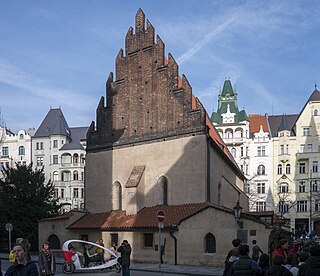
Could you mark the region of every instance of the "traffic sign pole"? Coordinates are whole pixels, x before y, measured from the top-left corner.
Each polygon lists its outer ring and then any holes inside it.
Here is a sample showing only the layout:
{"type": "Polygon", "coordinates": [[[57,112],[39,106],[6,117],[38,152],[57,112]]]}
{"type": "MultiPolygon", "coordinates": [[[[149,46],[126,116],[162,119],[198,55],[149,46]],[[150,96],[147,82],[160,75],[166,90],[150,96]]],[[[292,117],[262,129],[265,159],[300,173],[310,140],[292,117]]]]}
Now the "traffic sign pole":
{"type": "Polygon", "coordinates": [[[9,245],[8,249],[9,247],[9,253],[11,250],[11,232],[13,229],[13,225],[11,223],[7,223],[5,226],[6,230],[8,231],[9,237],[9,245]]]}
{"type": "Polygon", "coordinates": [[[160,210],[157,213],[156,217],[159,223],[158,222],[159,234],[159,241],[158,245],[159,255],[159,269],[161,269],[161,230],[164,226],[165,215],[164,211],[160,210]]]}

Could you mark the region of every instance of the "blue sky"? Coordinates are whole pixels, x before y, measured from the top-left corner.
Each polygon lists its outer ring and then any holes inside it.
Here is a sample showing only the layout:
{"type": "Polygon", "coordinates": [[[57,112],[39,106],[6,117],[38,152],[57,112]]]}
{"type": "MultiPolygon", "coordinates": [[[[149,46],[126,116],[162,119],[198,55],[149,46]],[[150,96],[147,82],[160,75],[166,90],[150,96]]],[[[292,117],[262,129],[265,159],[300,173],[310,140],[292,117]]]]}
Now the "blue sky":
{"type": "Polygon", "coordinates": [[[12,0],[0,2],[0,104],[2,116],[8,128],[14,130],[38,127],[50,108],[61,107],[70,126],[88,126],[95,117],[95,110],[101,96],[105,96],[105,81],[110,72],[115,72],[114,61],[119,49],[124,47],[124,38],[129,27],[134,25],[135,14],[140,6],[166,46],[166,54],[171,53],[178,63],[180,75],[185,74],[193,89],[193,93],[201,100],[209,115],[216,109],[219,90],[223,84],[225,77],[230,77],[238,92],[238,104],[240,109],[245,108],[247,113],[270,114],[299,113],[314,89],[315,81],[320,85],[320,75],[319,71],[320,57],[319,47],[320,43],[320,1],[216,1],[212,0],[184,1],[163,1],[51,0],[35,0],[25,1],[12,0]]]}

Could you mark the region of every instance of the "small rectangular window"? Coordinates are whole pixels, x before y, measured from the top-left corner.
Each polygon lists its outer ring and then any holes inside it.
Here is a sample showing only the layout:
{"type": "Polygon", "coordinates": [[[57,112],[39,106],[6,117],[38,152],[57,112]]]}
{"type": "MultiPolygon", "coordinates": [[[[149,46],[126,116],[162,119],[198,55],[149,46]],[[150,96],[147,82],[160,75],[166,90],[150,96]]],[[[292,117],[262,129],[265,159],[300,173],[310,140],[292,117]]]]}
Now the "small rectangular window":
{"type": "Polygon", "coordinates": [[[301,174],[305,174],[306,172],[306,164],[304,163],[300,163],[299,166],[299,173],[301,174]]]}
{"type": "Polygon", "coordinates": [[[79,196],[79,189],[78,188],[74,188],[73,191],[73,196],[74,198],[78,198],[79,196]]]}
{"type": "Polygon", "coordinates": [[[58,146],[58,140],[53,140],[53,148],[57,148],[58,146]]]}
{"type": "Polygon", "coordinates": [[[5,146],[3,147],[2,148],[2,156],[9,156],[9,147],[5,146]]]}
{"type": "Polygon", "coordinates": [[[110,234],[110,244],[111,242],[110,246],[116,246],[116,248],[119,244],[118,239],[118,234],[110,234]]]}
{"type": "Polygon", "coordinates": [[[58,155],[53,155],[53,164],[58,164],[58,155]]]}
{"type": "Polygon", "coordinates": [[[154,237],[153,233],[144,233],[143,235],[144,241],[143,243],[144,247],[151,247],[152,249],[153,245],[153,241],[154,237]]]}
{"type": "Polygon", "coordinates": [[[310,128],[306,127],[304,127],[303,130],[303,136],[309,136],[310,134],[310,128]]]}

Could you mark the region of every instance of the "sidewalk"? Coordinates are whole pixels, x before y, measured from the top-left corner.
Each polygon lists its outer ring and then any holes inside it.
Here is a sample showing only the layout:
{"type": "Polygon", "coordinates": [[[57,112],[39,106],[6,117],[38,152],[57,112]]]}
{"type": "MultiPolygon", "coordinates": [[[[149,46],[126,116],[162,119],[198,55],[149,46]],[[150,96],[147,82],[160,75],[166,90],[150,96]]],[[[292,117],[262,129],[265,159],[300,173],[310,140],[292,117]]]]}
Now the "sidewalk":
{"type": "MultiPolygon", "coordinates": [[[[159,268],[159,264],[141,263],[131,263],[130,270],[135,271],[153,272],[164,273],[175,275],[203,276],[223,276],[223,268],[219,267],[192,266],[182,265],[177,265],[161,264],[161,268],[159,268]]],[[[0,253],[0,257],[3,261],[2,260],[3,267],[1,268],[6,269],[9,265],[8,258],[8,254],[0,253]]],[[[57,257],[56,260],[57,265],[62,265],[64,261],[62,257],[57,257]]],[[[32,254],[32,260],[36,261],[38,256],[32,254]]]]}

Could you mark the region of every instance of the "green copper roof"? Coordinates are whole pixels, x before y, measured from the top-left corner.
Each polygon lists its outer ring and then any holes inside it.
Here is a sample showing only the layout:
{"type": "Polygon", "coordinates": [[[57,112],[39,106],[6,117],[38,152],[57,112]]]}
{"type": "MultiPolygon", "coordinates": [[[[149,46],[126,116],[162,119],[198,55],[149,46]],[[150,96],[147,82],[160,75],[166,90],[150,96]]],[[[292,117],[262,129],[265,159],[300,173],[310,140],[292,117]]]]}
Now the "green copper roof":
{"type": "Polygon", "coordinates": [[[221,94],[222,96],[226,96],[228,94],[231,96],[235,95],[234,94],[233,87],[232,89],[231,81],[229,80],[225,80],[224,82],[223,89],[221,94]]]}
{"type": "Polygon", "coordinates": [[[237,93],[234,93],[231,82],[230,80],[225,80],[224,83],[223,89],[220,95],[219,96],[218,105],[218,109],[216,112],[212,112],[211,119],[211,121],[218,124],[222,124],[222,114],[223,114],[227,113],[227,109],[229,104],[230,111],[231,113],[235,113],[235,119],[234,123],[238,123],[243,121],[247,121],[249,120],[245,110],[241,110],[240,112],[238,107],[237,100],[237,93]]]}

